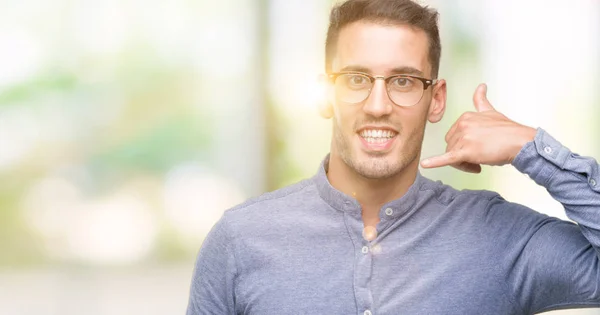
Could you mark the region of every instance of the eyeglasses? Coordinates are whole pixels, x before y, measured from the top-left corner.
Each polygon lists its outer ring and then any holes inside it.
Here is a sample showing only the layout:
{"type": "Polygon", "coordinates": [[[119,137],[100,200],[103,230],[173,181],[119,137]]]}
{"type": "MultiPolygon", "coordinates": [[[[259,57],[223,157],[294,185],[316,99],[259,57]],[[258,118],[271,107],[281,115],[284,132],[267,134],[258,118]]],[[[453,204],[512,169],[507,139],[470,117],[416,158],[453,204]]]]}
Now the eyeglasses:
{"type": "Polygon", "coordinates": [[[387,77],[381,76],[372,76],[368,74],[360,72],[340,72],[327,74],[327,76],[334,85],[335,92],[338,99],[343,102],[354,104],[362,102],[368,98],[377,79],[384,80],[386,87],[387,93],[392,102],[399,106],[407,107],[415,105],[422,99],[424,92],[428,87],[436,84],[440,80],[432,80],[410,75],[392,75],[387,77]]]}

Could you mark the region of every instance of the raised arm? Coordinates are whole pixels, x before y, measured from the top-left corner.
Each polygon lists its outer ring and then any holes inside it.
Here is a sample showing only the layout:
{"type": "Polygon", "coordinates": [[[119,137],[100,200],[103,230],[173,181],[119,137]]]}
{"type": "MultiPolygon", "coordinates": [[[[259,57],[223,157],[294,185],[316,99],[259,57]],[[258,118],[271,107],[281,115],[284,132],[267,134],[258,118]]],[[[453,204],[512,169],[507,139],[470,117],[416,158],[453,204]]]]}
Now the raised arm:
{"type": "MultiPolygon", "coordinates": [[[[449,165],[468,172],[481,172],[481,164],[494,165],[511,164],[548,190],[551,196],[564,206],[567,216],[578,224],[536,214],[524,206],[507,202],[498,198],[491,202],[488,210],[492,218],[498,222],[492,226],[499,229],[510,229],[510,235],[502,261],[505,265],[510,293],[526,314],[556,309],[580,306],[600,306],[600,166],[593,158],[577,156],[541,129],[535,129],[518,124],[495,110],[485,96],[486,85],[479,85],[474,97],[476,112],[464,114],[452,127],[445,138],[448,144],[446,153],[423,161],[422,167],[437,167],[449,165]]],[[[508,235],[502,231],[495,231],[499,234],[508,235]]]]}

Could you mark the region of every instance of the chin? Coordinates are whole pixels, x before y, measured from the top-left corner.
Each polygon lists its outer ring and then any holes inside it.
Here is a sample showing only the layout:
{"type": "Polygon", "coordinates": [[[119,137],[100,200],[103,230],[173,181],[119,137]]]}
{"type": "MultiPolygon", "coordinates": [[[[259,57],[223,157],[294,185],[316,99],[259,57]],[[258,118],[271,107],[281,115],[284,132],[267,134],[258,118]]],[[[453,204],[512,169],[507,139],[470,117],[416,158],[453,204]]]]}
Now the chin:
{"type": "Polygon", "coordinates": [[[400,159],[394,158],[392,154],[366,154],[362,152],[361,157],[356,159],[351,163],[347,163],[355,172],[363,177],[370,179],[384,179],[392,177],[401,172],[404,168],[404,166],[400,159]]]}

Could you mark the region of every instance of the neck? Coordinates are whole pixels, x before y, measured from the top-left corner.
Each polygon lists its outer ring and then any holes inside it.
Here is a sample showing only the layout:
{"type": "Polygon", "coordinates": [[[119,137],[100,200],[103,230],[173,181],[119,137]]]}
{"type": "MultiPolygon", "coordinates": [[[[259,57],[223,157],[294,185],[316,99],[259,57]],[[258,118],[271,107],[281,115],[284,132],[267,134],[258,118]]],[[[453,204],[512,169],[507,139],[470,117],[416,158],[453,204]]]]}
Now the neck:
{"type": "Polygon", "coordinates": [[[367,178],[357,173],[352,169],[342,160],[340,156],[331,152],[329,163],[327,176],[329,181],[332,186],[345,194],[354,198],[359,202],[362,208],[365,225],[374,225],[379,222],[379,211],[383,205],[393,200],[398,199],[405,195],[408,190],[415,180],[417,175],[419,158],[418,156],[412,161],[402,170],[398,173],[388,178],[376,179],[367,178]]]}

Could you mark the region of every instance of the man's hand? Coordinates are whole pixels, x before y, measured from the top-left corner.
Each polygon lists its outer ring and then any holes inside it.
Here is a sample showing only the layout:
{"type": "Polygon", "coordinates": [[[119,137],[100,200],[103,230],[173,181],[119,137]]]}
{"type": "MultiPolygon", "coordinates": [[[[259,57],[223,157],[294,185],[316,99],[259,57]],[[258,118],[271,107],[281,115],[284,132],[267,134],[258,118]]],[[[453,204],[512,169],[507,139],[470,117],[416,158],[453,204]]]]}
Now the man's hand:
{"type": "Polygon", "coordinates": [[[524,145],[535,138],[536,129],[516,123],[494,109],[486,97],[487,88],[486,84],[480,84],[476,89],[473,99],[476,112],[466,112],[452,125],[445,138],[447,145],[445,154],[423,160],[420,164],[425,168],[432,168],[450,165],[460,170],[473,173],[481,173],[481,164],[490,165],[502,165],[511,163],[524,145]]]}

